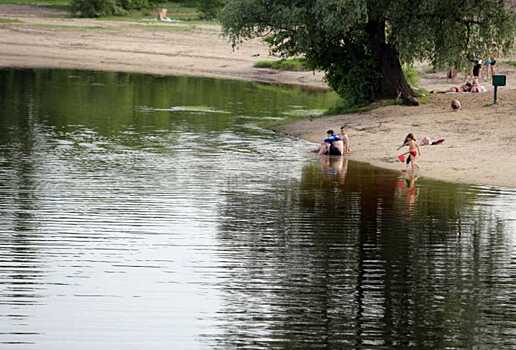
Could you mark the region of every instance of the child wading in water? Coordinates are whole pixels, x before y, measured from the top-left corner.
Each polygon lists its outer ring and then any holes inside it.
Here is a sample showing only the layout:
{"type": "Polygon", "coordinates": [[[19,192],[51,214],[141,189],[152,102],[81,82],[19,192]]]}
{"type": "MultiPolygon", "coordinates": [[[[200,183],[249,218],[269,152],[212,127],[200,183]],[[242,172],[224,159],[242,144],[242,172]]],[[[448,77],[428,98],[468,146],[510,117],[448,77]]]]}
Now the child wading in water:
{"type": "Polygon", "coordinates": [[[409,146],[409,151],[403,154],[409,154],[406,161],[407,167],[410,162],[412,171],[416,171],[416,167],[419,168],[419,164],[418,166],[416,162],[417,155],[421,156],[421,152],[419,147],[413,134],[409,133],[406,137],[403,143],[399,148],[398,146],[398,150],[405,146],[409,146]]]}

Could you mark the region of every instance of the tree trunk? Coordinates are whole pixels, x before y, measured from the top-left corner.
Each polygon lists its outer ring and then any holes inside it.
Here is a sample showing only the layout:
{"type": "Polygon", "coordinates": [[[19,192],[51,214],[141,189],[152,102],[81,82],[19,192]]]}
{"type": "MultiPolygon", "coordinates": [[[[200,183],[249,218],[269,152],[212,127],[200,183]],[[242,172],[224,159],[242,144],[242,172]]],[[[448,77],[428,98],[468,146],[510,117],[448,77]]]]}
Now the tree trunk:
{"type": "Polygon", "coordinates": [[[390,98],[400,99],[403,104],[414,105],[419,104],[415,97],[415,93],[406,80],[401,67],[398,51],[390,44],[386,44],[385,31],[385,20],[370,20],[367,25],[368,41],[368,47],[372,54],[382,78],[376,90],[377,95],[374,99],[390,98]]]}

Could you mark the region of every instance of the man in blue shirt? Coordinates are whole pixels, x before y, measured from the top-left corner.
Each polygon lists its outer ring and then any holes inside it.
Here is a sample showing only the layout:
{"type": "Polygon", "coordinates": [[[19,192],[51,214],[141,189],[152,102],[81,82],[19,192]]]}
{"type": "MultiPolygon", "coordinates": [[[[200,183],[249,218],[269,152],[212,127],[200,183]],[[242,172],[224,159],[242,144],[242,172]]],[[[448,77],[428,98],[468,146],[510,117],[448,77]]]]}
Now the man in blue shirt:
{"type": "Polygon", "coordinates": [[[343,154],[343,144],[342,140],[339,136],[335,134],[333,130],[328,130],[327,132],[327,136],[324,140],[324,144],[326,145],[326,149],[323,153],[323,154],[328,155],[337,155],[339,156],[343,154]]]}

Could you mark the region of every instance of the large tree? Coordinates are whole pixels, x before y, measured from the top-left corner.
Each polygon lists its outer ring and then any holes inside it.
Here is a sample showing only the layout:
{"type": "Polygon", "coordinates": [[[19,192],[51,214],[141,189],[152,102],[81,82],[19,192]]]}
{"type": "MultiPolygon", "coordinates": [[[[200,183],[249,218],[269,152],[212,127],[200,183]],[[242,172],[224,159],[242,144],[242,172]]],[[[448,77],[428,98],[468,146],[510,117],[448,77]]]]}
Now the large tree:
{"type": "Polygon", "coordinates": [[[435,67],[464,67],[473,58],[480,58],[493,53],[493,50],[506,52],[513,46],[516,24],[514,12],[505,0],[227,0],[221,17],[225,33],[235,45],[255,37],[264,37],[274,51],[284,56],[304,55],[311,67],[324,71],[330,86],[352,103],[368,102],[379,99],[400,97],[407,102],[415,102],[413,90],[406,81],[402,69],[402,63],[410,64],[417,60],[430,61],[435,67]]]}

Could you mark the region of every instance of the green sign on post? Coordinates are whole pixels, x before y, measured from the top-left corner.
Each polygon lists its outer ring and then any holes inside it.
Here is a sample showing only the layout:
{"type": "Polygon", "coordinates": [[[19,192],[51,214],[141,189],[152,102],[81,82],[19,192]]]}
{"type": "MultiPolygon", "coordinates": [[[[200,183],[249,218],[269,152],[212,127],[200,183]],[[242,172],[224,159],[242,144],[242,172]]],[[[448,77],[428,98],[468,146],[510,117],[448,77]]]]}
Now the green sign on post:
{"type": "Polygon", "coordinates": [[[506,86],[506,76],[504,75],[493,75],[492,78],[492,84],[494,87],[494,104],[498,103],[497,102],[497,88],[500,86],[506,86]]]}

